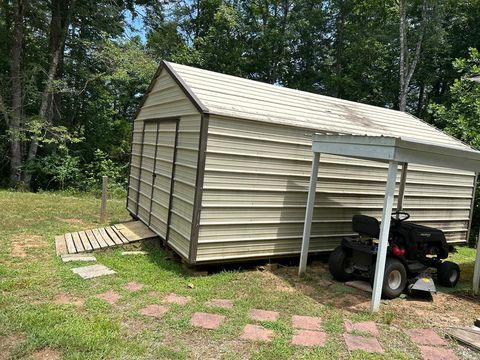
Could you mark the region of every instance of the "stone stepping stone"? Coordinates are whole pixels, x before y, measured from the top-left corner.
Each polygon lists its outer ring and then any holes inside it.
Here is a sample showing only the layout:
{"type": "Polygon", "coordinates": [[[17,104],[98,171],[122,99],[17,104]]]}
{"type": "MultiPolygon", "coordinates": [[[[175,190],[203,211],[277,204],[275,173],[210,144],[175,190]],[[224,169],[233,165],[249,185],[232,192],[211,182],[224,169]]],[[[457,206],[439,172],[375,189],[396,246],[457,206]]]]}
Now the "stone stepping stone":
{"type": "Polygon", "coordinates": [[[114,291],[112,290],[110,290],[106,292],[101,294],[96,295],[95,297],[106,301],[112,305],[116,303],[120,298],[120,295],[114,291]]]}
{"type": "Polygon", "coordinates": [[[378,336],[379,332],[375,322],[373,321],[356,322],[356,323],[346,320],[344,323],[344,327],[346,332],[350,333],[355,331],[367,333],[374,336],[378,336]]]}
{"type": "Polygon", "coordinates": [[[196,312],[198,313],[194,313],[191,319],[191,324],[194,326],[201,327],[207,329],[214,329],[218,328],[225,319],[226,317],[222,315],[206,313],[196,312]]]}
{"type": "Polygon", "coordinates": [[[159,318],[163,316],[168,310],[168,307],[167,307],[163,305],[155,304],[150,304],[152,305],[148,305],[140,310],[140,314],[151,317],[159,318]]]}
{"type": "Polygon", "coordinates": [[[412,341],[418,345],[444,346],[448,344],[440,336],[436,334],[434,330],[430,329],[411,329],[406,331],[407,335],[409,335],[412,341]]]}
{"type": "Polygon", "coordinates": [[[420,346],[420,350],[421,354],[423,360],[459,360],[458,358],[451,349],[444,348],[438,347],[424,346],[420,346]]]}
{"type": "Polygon", "coordinates": [[[207,304],[207,306],[213,307],[217,307],[227,309],[232,309],[233,307],[233,300],[223,299],[211,299],[207,304]]]}
{"type": "Polygon", "coordinates": [[[250,319],[260,321],[275,321],[279,318],[279,313],[275,311],[271,311],[258,309],[254,309],[250,310],[249,315],[250,319]]]}
{"type": "Polygon", "coordinates": [[[89,262],[95,262],[96,260],[95,256],[86,254],[64,254],[60,256],[63,263],[74,261],[89,262]]]}
{"type": "Polygon", "coordinates": [[[355,336],[350,334],[344,333],[344,339],[347,347],[349,351],[361,350],[372,353],[383,353],[384,351],[376,338],[369,338],[361,336],[355,336]]]}
{"type": "Polygon", "coordinates": [[[93,265],[75,268],[72,268],[71,271],[78,275],[83,279],[89,279],[98,277],[103,276],[115,274],[116,272],[103,265],[97,264],[98,265],[93,265]]]}
{"type": "Polygon", "coordinates": [[[365,292],[372,293],[372,287],[369,282],[365,281],[357,280],[353,280],[355,281],[351,281],[345,282],[345,285],[352,287],[365,292]]]}
{"type": "Polygon", "coordinates": [[[141,255],[145,255],[149,253],[145,251],[124,251],[120,254],[123,256],[141,255]]]}
{"type": "Polygon", "coordinates": [[[311,347],[316,346],[324,346],[326,338],[326,334],[322,331],[304,330],[300,330],[296,329],[291,342],[292,345],[294,345],[311,347]]]}
{"type": "Polygon", "coordinates": [[[292,315],[292,324],[293,328],[298,329],[309,330],[318,331],[316,330],[321,330],[321,326],[322,320],[320,317],[302,316],[298,315],[294,315],[293,317],[292,315]]]}
{"type": "Polygon", "coordinates": [[[180,296],[174,293],[170,293],[165,297],[163,301],[167,303],[182,305],[184,305],[190,301],[191,301],[191,297],[189,296],[180,296]]]}
{"type": "Polygon", "coordinates": [[[134,292],[138,291],[144,288],[144,285],[140,283],[134,282],[130,282],[124,286],[127,291],[134,292]]]}
{"type": "Polygon", "coordinates": [[[263,326],[248,324],[247,323],[244,328],[243,332],[240,338],[244,340],[256,341],[269,342],[272,340],[274,334],[272,330],[264,328],[263,326]]]}

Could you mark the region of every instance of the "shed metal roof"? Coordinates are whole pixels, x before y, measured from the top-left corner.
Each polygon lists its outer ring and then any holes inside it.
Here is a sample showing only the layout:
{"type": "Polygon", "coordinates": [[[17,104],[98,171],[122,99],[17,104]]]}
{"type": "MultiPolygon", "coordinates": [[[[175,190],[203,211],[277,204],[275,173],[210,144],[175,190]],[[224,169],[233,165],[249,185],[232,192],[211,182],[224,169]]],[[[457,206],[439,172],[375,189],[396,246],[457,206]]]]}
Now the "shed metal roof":
{"type": "Polygon", "coordinates": [[[184,89],[201,112],[218,115],[286,125],[339,134],[400,137],[430,143],[434,145],[454,147],[462,149],[470,149],[467,145],[408,113],[316,94],[264,83],[164,61],[162,64],[184,89]]]}

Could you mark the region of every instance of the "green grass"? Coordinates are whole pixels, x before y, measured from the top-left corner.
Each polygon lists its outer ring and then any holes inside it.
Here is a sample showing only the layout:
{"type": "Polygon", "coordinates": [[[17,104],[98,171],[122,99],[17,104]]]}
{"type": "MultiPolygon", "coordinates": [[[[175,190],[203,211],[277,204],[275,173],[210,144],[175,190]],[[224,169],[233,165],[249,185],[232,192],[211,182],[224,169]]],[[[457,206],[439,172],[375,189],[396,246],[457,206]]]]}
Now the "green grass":
{"type": "MultiPolygon", "coordinates": [[[[471,303],[471,312],[478,311],[478,301],[472,303],[469,292],[474,250],[462,247],[452,258],[461,264],[464,277],[458,288],[446,295],[457,302],[440,301],[413,305],[405,299],[385,303],[380,313],[372,315],[368,312],[368,295],[332,281],[323,263],[310,266],[308,276],[298,280],[295,267],[281,267],[270,272],[261,272],[254,269],[241,271],[220,271],[205,277],[191,277],[183,272],[179,263],[162,250],[152,250],[146,255],[123,257],[120,250],[96,253],[97,261],[115,270],[116,275],[84,281],[69,270],[79,263],[64,264],[55,256],[54,237],[65,232],[98,227],[99,200],[89,196],[48,193],[35,194],[0,191],[0,313],[0,354],[12,359],[29,358],[38,350],[46,347],[55,348],[63,359],[201,359],[208,358],[231,359],[328,359],[342,358],[365,359],[419,359],[418,350],[400,328],[426,326],[439,312],[446,320],[450,315],[467,325],[470,314],[465,308],[471,303]],[[354,321],[375,320],[381,329],[380,341],[386,354],[374,355],[361,352],[348,353],[343,342],[343,323],[346,318],[354,321]],[[324,348],[302,348],[289,345],[292,336],[291,315],[320,315],[328,338],[324,348]],[[249,343],[238,340],[244,325],[251,322],[247,315],[251,307],[280,311],[278,322],[261,324],[275,332],[274,340],[267,344],[249,343]],[[147,304],[161,303],[164,296],[171,292],[191,297],[192,301],[186,306],[173,305],[161,320],[140,316],[139,310],[147,304]],[[198,311],[224,314],[228,318],[219,329],[211,331],[194,328],[190,323],[191,314],[198,311]],[[26,239],[39,243],[39,247],[25,249],[26,257],[12,257],[12,243],[21,244],[26,239]],[[204,303],[213,298],[233,299],[236,305],[231,310],[209,308],[204,303]],[[120,300],[113,306],[94,296],[111,289],[121,294],[120,300]],[[82,300],[84,305],[60,304],[54,300],[60,295],[82,300]],[[131,294],[123,288],[131,280],[146,285],[142,290],[131,294]],[[419,316],[415,308],[421,308],[425,315],[419,316]]],[[[108,202],[109,222],[116,223],[129,220],[124,200],[113,199],[108,202]]],[[[452,348],[464,357],[474,356],[451,343],[452,348]]]]}

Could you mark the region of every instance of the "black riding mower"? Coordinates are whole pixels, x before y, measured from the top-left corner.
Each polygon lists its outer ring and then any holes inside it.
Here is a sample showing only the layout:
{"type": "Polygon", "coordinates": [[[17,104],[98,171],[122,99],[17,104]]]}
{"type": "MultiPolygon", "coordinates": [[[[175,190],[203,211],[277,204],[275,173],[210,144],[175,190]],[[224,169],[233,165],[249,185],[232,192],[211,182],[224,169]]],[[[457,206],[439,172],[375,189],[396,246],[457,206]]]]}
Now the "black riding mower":
{"type": "MultiPolygon", "coordinates": [[[[458,265],[449,261],[442,261],[448,257],[450,247],[446,241],[443,231],[433,228],[420,225],[406,221],[411,216],[406,212],[396,210],[392,216],[382,292],[382,297],[386,299],[392,299],[397,297],[405,290],[411,293],[425,291],[431,293],[436,293],[435,285],[427,270],[432,268],[436,269],[436,277],[439,284],[446,287],[454,287],[459,280],[460,270],[458,265]]],[[[346,237],[342,239],[341,244],[331,254],[329,260],[329,269],[333,277],[339,281],[349,281],[359,277],[368,279],[373,286],[380,228],[380,223],[376,218],[363,215],[354,215],[352,219],[352,229],[360,235],[353,237],[346,237]]]]}

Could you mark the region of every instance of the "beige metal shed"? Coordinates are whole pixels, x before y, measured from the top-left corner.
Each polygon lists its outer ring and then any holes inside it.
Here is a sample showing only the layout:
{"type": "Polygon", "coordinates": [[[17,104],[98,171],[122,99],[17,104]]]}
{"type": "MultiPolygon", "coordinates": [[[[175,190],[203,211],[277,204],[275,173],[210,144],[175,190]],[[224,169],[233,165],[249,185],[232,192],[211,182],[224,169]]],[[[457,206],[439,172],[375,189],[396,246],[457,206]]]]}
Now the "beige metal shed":
{"type": "MultiPolygon", "coordinates": [[[[135,118],[127,206],[131,214],[141,220],[164,239],[166,243],[189,263],[227,262],[248,259],[298,255],[300,251],[312,158],[311,147],[313,133],[401,137],[441,146],[465,150],[469,147],[411,115],[396,111],[295,90],[163,61],[135,118]]],[[[332,250],[343,236],[351,235],[351,216],[358,213],[381,217],[388,165],[381,162],[325,154],[320,168],[309,249],[311,253],[332,250]]],[[[416,222],[443,229],[450,243],[465,244],[470,228],[475,180],[474,172],[410,164],[403,206],[416,222]]]]}

